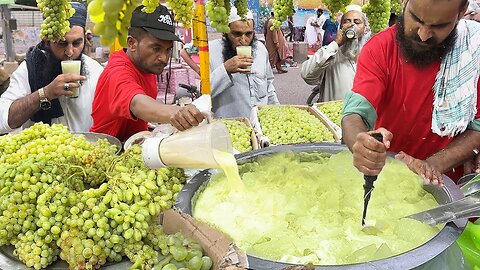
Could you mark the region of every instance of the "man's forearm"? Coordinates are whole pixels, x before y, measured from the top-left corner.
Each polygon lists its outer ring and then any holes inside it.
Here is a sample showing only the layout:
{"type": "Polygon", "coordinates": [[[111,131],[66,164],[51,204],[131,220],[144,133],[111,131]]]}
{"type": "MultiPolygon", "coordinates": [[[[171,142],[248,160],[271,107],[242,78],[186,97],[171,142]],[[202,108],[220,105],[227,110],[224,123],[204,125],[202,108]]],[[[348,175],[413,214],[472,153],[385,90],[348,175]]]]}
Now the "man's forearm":
{"type": "Polygon", "coordinates": [[[35,92],[22,98],[14,101],[11,105],[9,109],[8,118],[8,124],[10,128],[14,129],[19,127],[25,123],[30,117],[40,109],[40,98],[38,92],[35,92]]]}
{"type": "Polygon", "coordinates": [[[353,144],[355,143],[357,135],[362,132],[366,132],[369,130],[368,129],[360,115],[356,114],[353,114],[343,117],[341,125],[342,125],[342,140],[344,144],[346,144],[349,149],[352,150],[353,144]]]}
{"type": "Polygon", "coordinates": [[[441,172],[444,173],[460,165],[473,158],[476,154],[476,149],[480,149],[480,132],[472,130],[466,130],[465,132],[455,137],[455,139],[445,148],[439,151],[426,159],[427,163],[428,163],[441,172]]]}
{"type": "Polygon", "coordinates": [[[173,105],[168,105],[162,104],[150,97],[145,95],[138,94],[131,100],[130,110],[134,116],[147,122],[165,123],[169,123],[170,117],[173,109],[175,109],[173,105]]]}

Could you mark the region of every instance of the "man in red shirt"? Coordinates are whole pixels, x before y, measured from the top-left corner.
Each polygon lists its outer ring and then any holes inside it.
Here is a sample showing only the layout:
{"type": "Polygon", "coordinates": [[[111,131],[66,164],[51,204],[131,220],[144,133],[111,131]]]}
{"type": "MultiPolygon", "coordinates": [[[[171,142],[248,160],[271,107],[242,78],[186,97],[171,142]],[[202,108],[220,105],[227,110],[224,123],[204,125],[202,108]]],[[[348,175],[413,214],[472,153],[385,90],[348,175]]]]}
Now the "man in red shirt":
{"type": "Polygon", "coordinates": [[[443,185],[441,173],[448,173],[454,180],[460,176],[451,174],[454,168],[473,158],[480,145],[480,116],[478,92],[480,88],[478,73],[479,68],[478,37],[472,38],[475,32],[480,32],[480,26],[460,20],[467,9],[467,0],[410,0],[405,3],[403,14],[396,25],[374,36],[363,48],[358,61],[352,92],[348,93],[345,99],[342,123],[343,139],[353,154],[355,167],[361,172],[367,175],[378,175],[385,164],[387,151],[398,152],[396,158],[402,160],[427,183],[443,185]],[[471,76],[465,76],[461,71],[451,77],[454,65],[459,68],[469,67],[471,76]],[[383,136],[383,142],[378,142],[370,135],[375,132],[380,132],[383,136]],[[469,61],[461,57],[448,58],[452,56],[463,55],[462,52],[473,54],[469,61]],[[468,43],[477,42],[471,53],[468,50],[468,43]],[[454,59],[453,63],[443,64],[445,59],[454,59]]]}
{"type": "Polygon", "coordinates": [[[147,130],[147,122],[169,123],[179,130],[184,130],[199,124],[204,118],[201,112],[193,105],[182,107],[171,105],[166,105],[156,101],[157,93],[157,85],[156,74],[161,74],[169,59],[174,41],[181,41],[176,35],[172,16],[164,5],[159,5],[153,13],[145,13],[141,11],[143,6],[137,7],[133,13],[127,39],[128,48],[112,54],[106,67],[100,77],[97,86],[92,107],[93,124],[91,131],[112,135],[123,141],[139,131],[147,130]]]}

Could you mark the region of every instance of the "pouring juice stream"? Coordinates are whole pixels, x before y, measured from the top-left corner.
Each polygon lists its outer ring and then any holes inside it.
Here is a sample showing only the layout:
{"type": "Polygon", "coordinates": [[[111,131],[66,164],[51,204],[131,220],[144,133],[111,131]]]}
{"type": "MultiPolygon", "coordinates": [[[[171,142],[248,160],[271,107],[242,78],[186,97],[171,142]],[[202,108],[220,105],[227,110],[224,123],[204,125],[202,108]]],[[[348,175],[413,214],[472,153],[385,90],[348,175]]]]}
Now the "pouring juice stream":
{"type": "Polygon", "coordinates": [[[212,152],[215,159],[222,170],[223,171],[230,186],[234,190],[243,190],[244,185],[239,174],[238,167],[236,160],[233,154],[231,153],[220,151],[214,149],[212,152]]]}

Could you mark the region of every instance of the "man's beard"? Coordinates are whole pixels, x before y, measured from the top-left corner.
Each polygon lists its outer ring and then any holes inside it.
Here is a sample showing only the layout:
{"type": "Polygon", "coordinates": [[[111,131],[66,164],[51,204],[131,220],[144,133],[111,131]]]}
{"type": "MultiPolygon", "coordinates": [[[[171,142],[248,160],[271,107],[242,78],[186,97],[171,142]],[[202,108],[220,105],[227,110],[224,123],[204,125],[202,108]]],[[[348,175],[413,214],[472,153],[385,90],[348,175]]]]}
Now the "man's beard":
{"type": "Polygon", "coordinates": [[[359,54],[361,49],[359,39],[357,38],[349,40],[347,40],[347,41],[340,49],[342,53],[347,59],[356,61],[358,54],[359,54]]]}
{"type": "MultiPolygon", "coordinates": [[[[405,35],[404,22],[404,17],[402,14],[396,22],[396,38],[399,44],[402,53],[408,62],[410,62],[419,67],[425,67],[443,58],[448,52],[452,50],[455,44],[457,37],[457,32],[456,27],[447,37],[444,41],[438,44],[435,44],[435,40],[430,39],[425,42],[430,45],[434,45],[430,49],[422,51],[418,51],[413,47],[411,38],[410,38],[405,35]]],[[[415,34],[414,41],[421,42],[421,40],[417,33],[415,34]]]]}
{"type": "MultiPolygon", "coordinates": [[[[226,61],[237,55],[236,50],[228,37],[228,35],[226,34],[224,34],[222,39],[224,43],[223,42],[224,46],[222,52],[223,57],[223,61],[226,61]]],[[[255,55],[256,45],[256,38],[255,34],[252,35],[254,35],[250,44],[248,45],[252,46],[252,56],[255,55]]]]}

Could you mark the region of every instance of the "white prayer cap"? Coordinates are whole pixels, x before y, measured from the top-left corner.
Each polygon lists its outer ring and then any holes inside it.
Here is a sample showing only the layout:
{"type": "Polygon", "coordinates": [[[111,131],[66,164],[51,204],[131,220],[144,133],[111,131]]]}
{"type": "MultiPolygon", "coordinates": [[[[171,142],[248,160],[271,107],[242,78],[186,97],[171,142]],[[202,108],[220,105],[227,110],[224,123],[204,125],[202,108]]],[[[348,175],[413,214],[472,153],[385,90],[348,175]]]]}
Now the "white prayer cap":
{"type": "Polygon", "coordinates": [[[358,5],[353,4],[351,5],[346,6],[346,10],[347,12],[350,11],[357,11],[362,12],[362,8],[358,5]]]}
{"type": "MultiPolygon", "coordinates": [[[[230,11],[230,15],[228,20],[228,24],[232,23],[233,22],[242,20],[242,18],[237,14],[237,10],[236,7],[232,6],[230,11]]],[[[247,20],[254,20],[252,12],[249,9],[248,11],[245,17],[246,17],[247,20]]]]}

